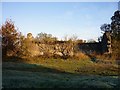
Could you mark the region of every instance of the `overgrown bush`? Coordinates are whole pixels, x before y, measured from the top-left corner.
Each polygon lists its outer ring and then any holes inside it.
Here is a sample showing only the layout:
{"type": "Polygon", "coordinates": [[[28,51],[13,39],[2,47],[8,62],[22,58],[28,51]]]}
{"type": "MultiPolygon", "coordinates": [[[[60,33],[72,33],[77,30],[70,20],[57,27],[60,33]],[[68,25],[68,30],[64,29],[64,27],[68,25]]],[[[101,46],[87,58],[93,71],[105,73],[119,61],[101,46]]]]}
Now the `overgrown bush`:
{"type": "Polygon", "coordinates": [[[21,46],[19,50],[19,56],[21,57],[26,56],[27,57],[31,57],[39,55],[39,48],[34,42],[33,44],[34,39],[31,33],[28,33],[27,36],[27,38],[23,37],[25,36],[21,36],[21,46]]]}

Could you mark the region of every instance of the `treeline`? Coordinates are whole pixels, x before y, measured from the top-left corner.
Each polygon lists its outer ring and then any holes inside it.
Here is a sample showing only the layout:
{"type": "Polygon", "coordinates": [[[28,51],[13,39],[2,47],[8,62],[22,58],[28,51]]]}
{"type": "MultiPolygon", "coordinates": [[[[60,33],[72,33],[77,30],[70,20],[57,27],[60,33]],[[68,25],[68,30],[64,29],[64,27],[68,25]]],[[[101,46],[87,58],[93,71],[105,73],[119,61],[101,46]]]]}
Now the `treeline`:
{"type": "MultiPolygon", "coordinates": [[[[61,40],[60,42],[57,38],[57,37],[52,36],[52,34],[42,33],[40,33],[35,37],[32,36],[32,33],[28,33],[27,36],[22,35],[22,33],[18,31],[18,27],[17,29],[12,21],[13,20],[7,20],[0,28],[0,38],[2,38],[2,54],[3,58],[9,56],[25,56],[29,57],[31,55],[35,54],[40,53],[41,56],[44,53],[45,56],[49,56],[48,53],[49,52],[50,52],[54,55],[56,55],[56,53],[64,57],[74,56],[76,54],[70,54],[72,51],[72,53],[76,53],[78,49],[77,44],[78,43],[83,43],[86,41],[77,39],[77,36],[73,35],[74,36],[69,38],[65,37],[63,41],[61,40]],[[44,49],[45,47],[47,50],[46,52],[44,49]],[[41,51],[43,52],[36,52],[38,51],[42,50],[41,51]],[[49,46],[44,46],[44,45],[48,45],[49,46]],[[54,44],[54,46],[51,45],[54,44]],[[46,47],[51,47],[49,48],[46,47]],[[33,52],[35,53],[30,53],[33,52]]],[[[109,37],[111,37],[111,42],[108,44],[111,44],[111,48],[110,45],[107,45],[107,47],[111,49],[112,52],[110,53],[112,57],[114,57],[116,59],[120,59],[120,11],[116,11],[112,17],[111,18],[112,21],[111,24],[104,24],[100,27],[101,29],[104,33],[109,32],[108,38],[109,37]]],[[[99,42],[103,41],[104,35],[99,38],[98,37],[99,42]]]]}
{"type": "MultiPolygon", "coordinates": [[[[104,23],[106,24],[104,24],[100,27],[103,32],[106,33],[108,34],[106,34],[109,39],[110,39],[108,45],[107,46],[111,51],[111,56],[116,59],[119,60],[120,60],[120,11],[118,10],[119,11],[115,11],[113,16],[111,18],[111,23],[109,24],[104,23]]],[[[100,37],[99,40],[100,41],[103,39],[104,35],[100,37]]]]}
{"type": "Polygon", "coordinates": [[[69,38],[67,37],[64,38],[64,40],[58,40],[57,37],[52,36],[52,34],[42,33],[42,32],[40,33],[35,37],[32,36],[32,33],[28,33],[27,36],[27,37],[23,35],[22,34],[22,33],[18,31],[18,30],[15,26],[12,20],[7,20],[2,26],[0,29],[0,32],[2,40],[2,57],[5,58],[9,56],[24,57],[42,56],[48,57],[52,56],[56,57],[60,56],[64,58],[70,57],[72,56],[73,58],[74,52],[77,52],[77,46],[76,48],[77,43],[82,43],[85,41],[77,39],[77,36],[73,35],[73,36],[69,38]]]}

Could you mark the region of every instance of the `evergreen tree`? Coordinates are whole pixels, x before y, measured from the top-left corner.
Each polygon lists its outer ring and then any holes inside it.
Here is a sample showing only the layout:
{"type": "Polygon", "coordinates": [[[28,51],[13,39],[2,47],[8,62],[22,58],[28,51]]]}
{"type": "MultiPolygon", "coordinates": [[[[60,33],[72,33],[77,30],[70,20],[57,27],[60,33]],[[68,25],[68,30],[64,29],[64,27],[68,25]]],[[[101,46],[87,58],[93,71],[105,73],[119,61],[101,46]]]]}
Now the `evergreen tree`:
{"type": "Polygon", "coordinates": [[[6,23],[2,25],[0,29],[0,34],[2,37],[2,56],[6,56],[5,57],[8,55],[15,55],[17,53],[19,44],[19,38],[20,34],[17,30],[14,24],[11,20],[8,20],[5,22],[6,23]]]}

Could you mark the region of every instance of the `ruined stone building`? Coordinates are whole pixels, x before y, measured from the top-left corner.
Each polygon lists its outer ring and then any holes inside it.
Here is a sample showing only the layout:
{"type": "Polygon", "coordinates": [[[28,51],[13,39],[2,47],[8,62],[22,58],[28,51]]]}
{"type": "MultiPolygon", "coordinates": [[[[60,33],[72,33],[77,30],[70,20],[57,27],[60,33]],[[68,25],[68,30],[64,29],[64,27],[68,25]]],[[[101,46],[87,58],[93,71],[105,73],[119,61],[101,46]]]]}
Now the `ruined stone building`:
{"type": "Polygon", "coordinates": [[[111,44],[111,32],[110,31],[106,31],[103,36],[101,44],[102,48],[101,46],[102,50],[102,53],[106,53],[111,54],[112,53],[111,44]]]}
{"type": "Polygon", "coordinates": [[[106,31],[103,35],[101,42],[87,43],[78,43],[78,44],[80,51],[82,51],[84,53],[90,54],[94,53],[101,54],[108,54],[112,53],[111,44],[111,37],[110,33],[111,35],[110,31],[106,31]]]}
{"type": "Polygon", "coordinates": [[[31,33],[28,33],[27,36],[26,40],[25,38],[26,46],[26,51],[30,54],[28,55],[37,56],[42,56],[40,55],[51,56],[55,55],[62,56],[73,56],[73,52],[74,52],[73,48],[73,44],[65,41],[56,41],[47,43],[45,42],[36,41],[34,37],[33,37],[31,33]]]}
{"type": "MultiPolygon", "coordinates": [[[[44,43],[37,41],[34,40],[34,38],[31,33],[28,33],[27,36],[26,40],[28,40],[29,45],[26,47],[29,47],[28,50],[31,54],[33,56],[37,56],[42,55],[51,56],[55,55],[64,56],[73,56],[74,54],[74,50],[75,46],[73,45],[74,44],[66,41],[57,41],[49,43],[44,43]]],[[[108,54],[112,53],[111,46],[111,38],[109,30],[108,32],[107,30],[104,34],[101,42],[87,43],[78,43],[77,46],[79,50],[80,51],[87,54],[93,54],[91,53],[102,54],[108,54]]]]}

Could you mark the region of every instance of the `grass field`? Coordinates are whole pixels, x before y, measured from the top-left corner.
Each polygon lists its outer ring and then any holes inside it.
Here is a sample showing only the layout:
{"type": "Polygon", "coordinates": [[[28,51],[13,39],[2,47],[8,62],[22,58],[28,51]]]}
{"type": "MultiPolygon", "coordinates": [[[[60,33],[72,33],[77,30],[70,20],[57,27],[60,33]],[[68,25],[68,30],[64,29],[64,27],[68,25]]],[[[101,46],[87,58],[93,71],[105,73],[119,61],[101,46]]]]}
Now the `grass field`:
{"type": "Polygon", "coordinates": [[[30,60],[14,62],[3,62],[3,68],[2,72],[3,76],[2,85],[3,83],[3,88],[72,88],[90,88],[88,87],[95,88],[114,88],[119,86],[118,67],[118,65],[117,64],[109,63],[95,63],[89,60],[74,60],[52,59],[33,59],[35,60],[30,60]]]}

